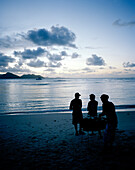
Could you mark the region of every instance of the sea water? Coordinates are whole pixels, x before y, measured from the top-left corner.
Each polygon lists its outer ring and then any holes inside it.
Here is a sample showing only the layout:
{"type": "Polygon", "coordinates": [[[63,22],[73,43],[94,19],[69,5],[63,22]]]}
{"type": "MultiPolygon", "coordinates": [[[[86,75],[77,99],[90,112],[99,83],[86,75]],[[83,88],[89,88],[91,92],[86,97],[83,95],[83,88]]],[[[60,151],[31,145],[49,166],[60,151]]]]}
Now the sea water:
{"type": "Polygon", "coordinates": [[[100,111],[102,108],[102,103],[99,97],[103,94],[109,94],[109,100],[113,102],[117,110],[127,109],[131,109],[131,110],[135,108],[135,78],[88,78],[86,79],[82,78],[78,79],[62,78],[47,78],[42,80],[26,79],[0,79],[0,114],[40,114],[55,113],[60,113],[69,112],[69,106],[70,102],[74,97],[75,92],[80,92],[83,105],[83,112],[86,112],[87,105],[89,100],[89,95],[94,93],[98,102],[98,110],[100,111]]]}

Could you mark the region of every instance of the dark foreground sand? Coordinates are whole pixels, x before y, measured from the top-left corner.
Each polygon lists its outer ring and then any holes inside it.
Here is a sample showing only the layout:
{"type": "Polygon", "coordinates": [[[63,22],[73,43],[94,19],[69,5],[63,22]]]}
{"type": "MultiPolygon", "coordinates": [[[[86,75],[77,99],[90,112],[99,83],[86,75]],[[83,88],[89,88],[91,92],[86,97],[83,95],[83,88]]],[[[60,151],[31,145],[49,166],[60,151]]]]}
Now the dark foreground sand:
{"type": "Polygon", "coordinates": [[[0,116],[0,167],[2,170],[7,169],[14,169],[12,170],[21,169],[38,169],[36,170],[45,169],[45,170],[52,169],[54,170],[59,169],[63,170],[68,169],[84,170],[91,169],[107,170],[111,169],[116,170],[116,169],[123,170],[128,169],[126,170],[135,169],[135,127],[133,127],[135,118],[135,112],[124,112],[123,114],[121,113],[119,117],[119,128],[116,133],[116,137],[113,148],[104,152],[103,139],[100,139],[97,132],[92,136],[86,132],[85,135],[75,136],[71,118],[71,114],[62,114],[34,115],[14,115],[0,116]]]}

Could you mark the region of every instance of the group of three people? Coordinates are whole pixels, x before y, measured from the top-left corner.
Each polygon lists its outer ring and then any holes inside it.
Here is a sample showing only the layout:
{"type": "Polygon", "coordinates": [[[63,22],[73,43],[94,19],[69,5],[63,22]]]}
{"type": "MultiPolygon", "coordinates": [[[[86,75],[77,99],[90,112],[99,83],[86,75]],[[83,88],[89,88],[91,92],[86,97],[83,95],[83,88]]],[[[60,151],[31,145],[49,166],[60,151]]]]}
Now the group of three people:
{"type": "MultiPolygon", "coordinates": [[[[104,134],[104,141],[105,145],[109,142],[113,142],[115,134],[115,131],[117,127],[118,119],[117,121],[117,116],[115,111],[115,107],[113,103],[109,101],[108,102],[109,96],[106,94],[102,94],[100,98],[103,104],[102,107],[102,112],[103,113],[99,114],[99,118],[100,117],[105,115],[107,119],[107,123],[106,128],[104,134]]],[[[85,133],[82,131],[81,122],[83,118],[82,109],[82,100],[78,98],[81,96],[78,92],[76,94],[75,92],[75,97],[70,103],[70,110],[73,110],[72,115],[72,122],[75,128],[76,134],[77,135],[85,133]],[[78,133],[77,124],[80,124],[79,132],[78,133]]],[[[95,99],[95,95],[93,94],[91,94],[90,97],[90,102],[89,100],[87,108],[88,111],[88,115],[91,117],[97,117],[97,109],[98,103],[95,99]]]]}

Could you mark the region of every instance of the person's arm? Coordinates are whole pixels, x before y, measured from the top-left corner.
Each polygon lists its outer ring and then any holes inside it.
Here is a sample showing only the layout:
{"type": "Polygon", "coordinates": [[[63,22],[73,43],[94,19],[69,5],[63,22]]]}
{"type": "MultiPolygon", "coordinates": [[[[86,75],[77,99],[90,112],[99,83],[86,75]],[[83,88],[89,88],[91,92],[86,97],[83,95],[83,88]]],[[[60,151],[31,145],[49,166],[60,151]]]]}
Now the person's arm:
{"type": "Polygon", "coordinates": [[[104,109],[103,105],[102,107],[103,109],[101,114],[99,114],[99,117],[104,116],[106,115],[104,109]]]}
{"type": "Polygon", "coordinates": [[[98,108],[98,102],[96,102],[97,104],[97,110],[98,108]]]}
{"type": "Polygon", "coordinates": [[[111,110],[114,114],[115,112],[115,107],[113,103],[111,103],[111,110]]]}
{"type": "Polygon", "coordinates": [[[87,111],[89,111],[89,102],[87,106],[87,111]]]}
{"type": "Polygon", "coordinates": [[[82,107],[82,99],[81,101],[81,109],[82,107]]]}
{"type": "Polygon", "coordinates": [[[72,100],[69,107],[69,110],[73,110],[72,100]]]}

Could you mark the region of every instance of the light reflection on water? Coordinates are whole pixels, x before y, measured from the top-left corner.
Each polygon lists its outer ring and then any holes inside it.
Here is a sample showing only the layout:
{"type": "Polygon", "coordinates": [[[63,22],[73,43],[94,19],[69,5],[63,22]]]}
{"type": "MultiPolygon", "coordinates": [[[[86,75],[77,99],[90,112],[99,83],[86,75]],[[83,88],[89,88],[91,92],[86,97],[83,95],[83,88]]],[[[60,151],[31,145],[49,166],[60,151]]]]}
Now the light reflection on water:
{"type": "Polygon", "coordinates": [[[102,104],[100,98],[101,94],[105,93],[109,95],[112,102],[116,105],[135,105],[135,96],[134,89],[135,79],[45,79],[40,81],[34,80],[0,80],[0,113],[17,112],[41,111],[54,110],[61,110],[68,109],[70,101],[74,98],[74,93],[78,91],[81,95],[81,97],[83,104],[83,108],[86,108],[87,104],[89,100],[89,94],[94,93],[98,102],[100,107],[102,104]]]}

